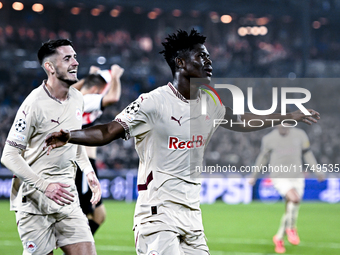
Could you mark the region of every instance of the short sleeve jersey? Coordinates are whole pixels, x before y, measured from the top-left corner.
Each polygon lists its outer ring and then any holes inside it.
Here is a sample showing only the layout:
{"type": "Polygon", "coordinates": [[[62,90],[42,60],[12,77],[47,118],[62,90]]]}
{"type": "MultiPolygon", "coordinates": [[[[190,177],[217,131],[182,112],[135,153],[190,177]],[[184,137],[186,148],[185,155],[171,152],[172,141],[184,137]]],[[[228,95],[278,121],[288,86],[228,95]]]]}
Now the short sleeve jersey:
{"type": "MultiPolygon", "coordinates": [[[[34,172],[42,178],[51,182],[60,182],[72,185],[74,186],[74,179],[76,167],[75,163],[77,156],[77,146],[69,144],[51,151],[50,155],[46,155],[46,150],[43,150],[45,139],[48,134],[63,129],[80,129],[82,120],[83,100],[81,93],[71,86],[69,92],[68,99],[62,102],[52,96],[44,83],[32,91],[24,101],[17,112],[14,122],[11,128],[6,141],[8,145],[16,147],[22,150],[22,154],[25,160],[34,172]]],[[[30,213],[41,214],[55,212],[61,207],[48,198],[41,192],[33,188],[24,182],[22,183],[18,178],[14,178],[11,197],[11,210],[25,211],[30,213]]]]}
{"type": "Polygon", "coordinates": [[[135,214],[135,225],[141,223],[152,220],[158,220],[170,225],[182,225],[186,219],[180,218],[176,206],[180,206],[192,211],[194,215],[187,214],[189,229],[202,229],[199,205],[200,185],[200,179],[195,177],[196,166],[202,166],[204,150],[211,136],[218,126],[214,126],[214,119],[224,119],[225,107],[221,104],[216,104],[209,96],[203,97],[203,91],[196,100],[186,100],[171,83],[147,93],[140,95],[138,99],[125,108],[121,113],[116,116],[115,121],[119,122],[125,129],[126,138],[135,137],[135,146],[140,159],[137,182],[139,193],[135,214]],[[202,98],[206,99],[207,111],[205,115],[202,114],[202,98]],[[149,208],[156,206],[159,212],[155,213],[149,208]],[[168,211],[168,207],[173,208],[168,211]]]}
{"type": "Polygon", "coordinates": [[[286,166],[286,172],[282,170],[270,173],[271,178],[304,178],[303,172],[300,171],[300,166],[302,165],[302,161],[303,151],[310,147],[310,143],[307,135],[304,130],[297,128],[291,127],[289,133],[284,136],[280,135],[279,131],[275,129],[267,135],[263,137],[261,150],[270,157],[269,160],[269,164],[272,166],[286,166]],[[288,172],[288,168],[290,169],[288,172]]]}

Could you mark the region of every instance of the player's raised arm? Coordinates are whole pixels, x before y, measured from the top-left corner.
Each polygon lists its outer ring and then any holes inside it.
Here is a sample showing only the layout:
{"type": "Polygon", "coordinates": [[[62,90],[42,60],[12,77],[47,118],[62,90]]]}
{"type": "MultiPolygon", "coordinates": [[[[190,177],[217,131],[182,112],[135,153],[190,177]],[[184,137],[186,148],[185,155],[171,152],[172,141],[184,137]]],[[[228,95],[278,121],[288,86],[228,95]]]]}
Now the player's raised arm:
{"type": "Polygon", "coordinates": [[[48,147],[48,155],[52,149],[62,146],[69,142],[70,143],[83,145],[90,146],[100,146],[105,145],[116,139],[120,138],[124,138],[125,132],[124,128],[116,121],[112,121],[112,122],[104,124],[94,126],[86,129],[69,131],[67,130],[61,130],[48,135],[45,140],[45,147],[48,147]]]}
{"type": "Polygon", "coordinates": [[[102,100],[102,104],[105,108],[106,107],[112,104],[116,103],[120,100],[121,92],[121,83],[120,78],[123,74],[124,73],[124,69],[120,67],[121,66],[115,64],[111,66],[111,76],[110,87],[106,94],[104,96],[102,100]]]}
{"type": "MultiPolygon", "coordinates": [[[[291,113],[287,113],[286,115],[282,115],[278,113],[275,113],[267,115],[256,115],[252,113],[246,113],[241,116],[241,120],[238,121],[238,123],[229,121],[225,124],[221,124],[222,127],[235,131],[244,132],[249,132],[258,130],[278,125],[284,120],[288,120],[292,120],[291,123],[295,124],[294,121],[298,122],[302,122],[311,125],[317,122],[320,118],[320,114],[316,111],[312,109],[308,109],[311,115],[306,115],[299,110],[295,111],[291,113]],[[252,120],[256,121],[263,123],[263,125],[259,125],[255,127],[248,124],[252,120]]],[[[230,115],[225,117],[226,120],[230,119],[230,115]]],[[[290,123],[289,121],[285,122],[290,123]]]]}

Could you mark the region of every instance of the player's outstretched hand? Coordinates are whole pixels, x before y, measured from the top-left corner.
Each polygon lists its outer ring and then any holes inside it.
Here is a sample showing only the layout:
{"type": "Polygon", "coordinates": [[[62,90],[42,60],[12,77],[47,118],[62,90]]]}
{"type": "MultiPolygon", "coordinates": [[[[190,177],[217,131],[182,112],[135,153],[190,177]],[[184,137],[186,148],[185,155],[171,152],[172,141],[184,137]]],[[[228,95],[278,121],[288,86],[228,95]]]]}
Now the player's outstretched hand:
{"type": "Polygon", "coordinates": [[[304,115],[300,110],[293,112],[292,111],[292,115],[293,119],[299,122],[303,122],[309,125],[312,125],[313,123],[317,123],[317,122],[320,118],[320,114],[316,111],[312,109],[308,109],[308,111],[312,114],[310,115],[304,115]]]}
{"type": "Polygon", "coordinates": [[[101,189],[100,184],[96,176],[95,172],[91,172],[87,174],[87,180],[90,188],[92,192],[92,197],[90,201],[93,205],[97,204],[99,201],[101,197],[101,189]]]}
{"type": "Polygon", "coordinates": [[[124,72],[124,68],[123,68],[116,64],[115,64],[111,66],[111,74],[112,78],[120,78],[124,72]]]}
{"type": "Polygon", "coordinates": [[[50,183],[47,187],[45,191],[45,195],[56,203],[62,206],[66,204],[70,204],[74,201],[73,199],[74,195],[70,192],[63,188],[71,187],[70,186],[70,185],[59,183],[50,183]]]}
{"type": "Polygon", "coordinates": [[[49,155],[49,154],[52,149],[60,147],[64,145],[70,140],[71,136],[71,135],[70,131],[61,129],[59,132],[54,132],[50,134],[49,133],[45,139],[45,144],[44,149],[48,148],[47,149],[47,155],[49,155]]]}

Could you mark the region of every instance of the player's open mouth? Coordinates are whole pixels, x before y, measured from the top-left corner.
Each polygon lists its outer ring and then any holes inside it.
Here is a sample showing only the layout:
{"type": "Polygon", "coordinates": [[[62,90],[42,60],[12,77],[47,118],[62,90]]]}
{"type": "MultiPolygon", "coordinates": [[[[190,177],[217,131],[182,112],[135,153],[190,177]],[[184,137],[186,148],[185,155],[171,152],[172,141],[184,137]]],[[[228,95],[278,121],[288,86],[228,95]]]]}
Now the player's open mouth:
{"type": "Polygon", "coordinates": [[[77,70],[75,69],[76,70],[71,70],[67,72],[73,75],[73,76],[77,76],[77,70]]]}
{"type": "Polygon", "coordinates": [[[204,69],[207,75],[207,76],[211,77],[212,75],[212,68],[210,67],[211,68],[206,68],[204,69]]]}
{"type": "Polygon", "coordinates": [[[205,74],[206,72],[207,76],[211,77],[212,75],[212,70],[209,70],[205,69],[205,74]]]}

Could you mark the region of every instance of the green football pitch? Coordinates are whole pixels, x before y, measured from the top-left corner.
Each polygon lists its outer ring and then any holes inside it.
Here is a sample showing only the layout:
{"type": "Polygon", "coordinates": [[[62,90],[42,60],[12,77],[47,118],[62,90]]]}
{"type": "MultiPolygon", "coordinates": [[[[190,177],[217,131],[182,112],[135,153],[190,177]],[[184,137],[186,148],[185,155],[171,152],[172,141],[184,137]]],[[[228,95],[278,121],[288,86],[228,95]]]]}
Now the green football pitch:
{"type": "MultiPolygon", "coordinates": [[[[285,205],[281,202],[273,204],[267,204],[255,202],[250,204],[228,205],[220,202],[210,205],[202,205],[203,220],[210,250],[212,255],[256,255],[275,254],[272,242],[272,238],[278,227],[285,205]]],[[[294,254],[317,255],[324,254],[331,255],[340,254],[340,204],[311,203],[306,202],[301,205],[298,223],[298,228],[301,241],[300,246],[292,246],[286,241],[286,254],[294,254]]],[[[132,226],[134,207],[134,203],[116,202],[106,200],[107,217],[106,221],[98,231],[95,236],[97,252],[100,255],[110,255],[114,254],[129,255],[135,254],[132,226]]],[[[22,247],[17,233],[14,213],[9,211],[9,202],[0,200],[0,246],[2,255],[16,255],[22,254],[22,247]]],[[[54,254],[62,254],[59,248],[54,254]]]]}

